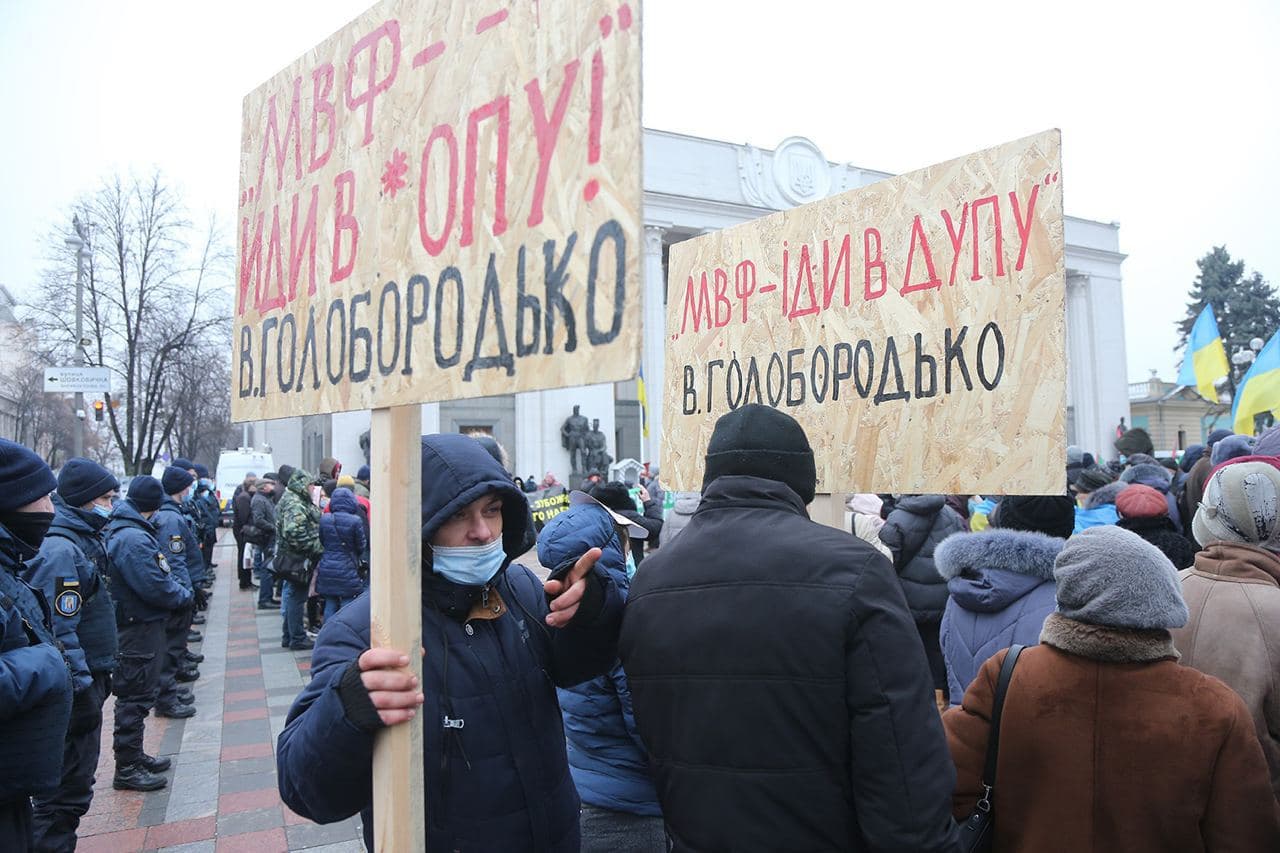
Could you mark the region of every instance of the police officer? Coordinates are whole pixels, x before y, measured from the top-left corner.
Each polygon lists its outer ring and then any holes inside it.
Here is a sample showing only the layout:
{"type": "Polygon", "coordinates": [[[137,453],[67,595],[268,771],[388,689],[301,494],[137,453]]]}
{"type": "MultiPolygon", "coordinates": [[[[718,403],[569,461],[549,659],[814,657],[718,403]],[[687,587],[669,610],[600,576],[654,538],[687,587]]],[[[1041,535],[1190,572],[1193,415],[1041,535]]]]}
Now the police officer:
{"type": "MultiPolygon", "coordinates": [[[[201,565],[199,545],[191,526],[181,510],[182,501],[194,481],[187,471],[176,466],[168,466],[162,474],[161,484],[165,495],[153,520],[158,542],[164,551],[174,578],[192,595],[192,602],[199,603],[205,592],[193,584],[189,576],[201,565]]],[[[193,614],[189,603],[174,609],[165,621],[166,653],[156,705],[156,715],[175,718],[187,718],[196,714],[193,704],[181,702],[177,682],[195,680],[199,673],[186,659],[188,636],[193,614]]]]}
{"type": "Polygon", "coordinates": [[[68,666],[56,643],[43,597],[18,577],[24,561],[35,556],[53,520],[53,506],[48,495],[58,486],[52,472],[37,454],[11,441],[0,439],[0,674],[0,801],[0,851],[28,851],[32,844],[32,812],[30,796],[44,794],[58,787],[73,688],[68,666]]]}
{"type": "Polygon", "coordinates": [[[199,531],[204,567],[209,577],[212,578],[212,570],[216,565],[213,561],[213,554],[221,518],[221,506],[216,491],[216,487],[206,466],[196,463],[193,469],[198,482],[193,492],[193,496],[196,508],[202,513],[203,517],[199,531]]]}
{"type": "Polygon", "coordinates": [[[36,851],[69,851],[76,847],[76,831],[81,817],[88,811],[93,796],[94,774],[99,760],[103,704],[111,688],[111,674],[116,666],[117,642],[115,608],[106,584],[106,549],[101,533],[112,513],[112,499],[120,487],[114,476],[99,464],[84,458],[72,458],[62,467],[53,499],[54,520],[37,556],[28,562],[22,577],[46,596],[53,612],[53,627],[72,669],[75,697],[63,753],[61,784],[53,795],[34,797],[34,837],[36,851]]]}
{"type": "Polygon", "coordinates": [[[113,746],[116,764],[113,788],[143,791],[159,790],[167,785],[167,780],[157,774],[168,768],[166,761],[148,756],[143,750],[144,719],[158,697],[161,670],[166,652],[165,622],[173,611],[190,606],[192,593],[177,583],[151,520],[165,496],[160,481],[146,475],[131,480],[126,499],[117,505],[106,528],[109,585],[115,601],[119,641],[119,664],[113,679],[113,690],[116,696],[113,746]]]}
{"type": "MultiPolygon", "coordinates": [[[[192,489],[179,502],[181,510],[188,520],[194,532],[197,545],[203,541],[203,528],[207,521],[203,506],[197,504],[192,489]]],[[[196,588],[206,588],[212,583],[212,571],[206,571],[204,560],[185,560],[185,568],[192,586],[196,588]]],[[[165,474],[171,469],[184,471],[195,481],[197,477],[195,463],[183,458],[177,458],[165,470],[165,474]]]]}

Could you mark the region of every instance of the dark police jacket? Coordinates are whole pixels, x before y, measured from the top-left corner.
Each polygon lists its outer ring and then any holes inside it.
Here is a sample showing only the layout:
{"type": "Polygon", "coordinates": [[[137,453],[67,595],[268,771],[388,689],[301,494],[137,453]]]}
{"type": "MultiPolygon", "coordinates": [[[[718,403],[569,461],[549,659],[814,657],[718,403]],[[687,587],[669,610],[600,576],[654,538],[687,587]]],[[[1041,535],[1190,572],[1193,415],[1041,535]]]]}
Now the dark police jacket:
{"type": "Polygon", "coordinates": [[[52,791],[60,782],[64,741],[71,708],[73,686],[68,665],[57,646],[50,626],[47,608],[40,595],[18,577],[23,549],[4,526],[0,524],[0,802],[52,791]]]}
{"type": "Polygon", "coordinates": [[[620,643],[621,658],[629,680],[637,724],[653,764],[662,811],[679,850],[787,851],[952,850],[955,842],[950,806],[956,776],[935,704],[931,677],[919,636],[890,562],[861,539],[810,521],[799,495],[781,482],[745,476],[724,476],[712,481],[684,533],[649,556],[632,581],[620,643]]]}
{"type": "Polygon", "coordinates": [[[118,646],[115,608],[105,581],[107,558],[101,531],[107,520],[66,504],[54,494],[55,518],[37,555],[27,562],[23,575],[26,582],[41,591],[50,605],[55,632],[71,665],[77,692],[89,686],[93,675],[115,670],[118,646]]]}
{"type": "Polygon", "coordinates": [[[157,543],[154,526],[126,499],[118,504],[106,528],[109,578],[112,596],[116,603],[118,626],[140,622],[151,622],[166,619],[172,611],[191,602],[192,592],[178,583],[169,564],[166,553],[157,543]]]}
{"type": "MultiPolygon", "coordinates": [[[[603,603],[590,623],[552,630],[544,622],[549,609],[540,581],[526,568],[509,560],[523,540],[528,511],[524,495],[479,443],[463,435],[433,436],[446,450],[423,463],[425,540],[459,509],[489,491],[503,496],[504,540],[508,563],[488,588],[460,586],[424,569],[422,615],[426,656],[423,661],[426,845],[431,851],[578,851],[580,803],[568,768],[564,732],[554,687],[579,683],[607,671],[614,658],[623,600],[612,580],[600,570],[587,581],[598,583],[603,603]]],[[[362,813],[366,845],[373,850],[372,765],[374,733],[357,727],[347,716],[337,688],[345,672],[370,645],[370,605],[366,593],[325,622],[312,656],[312,680],[292,706],[277,747],[280,796],[295,813],[324,824],[362,813]]]]}
{"type": "Polygon", "coordinates": [[[181,507],[172,497],[166,496],[152,519],[155,528],[157,542],[165,553],[174,577],[184,588],[191,590],[204,576],[203,561],[196,532],[181,507]]]}

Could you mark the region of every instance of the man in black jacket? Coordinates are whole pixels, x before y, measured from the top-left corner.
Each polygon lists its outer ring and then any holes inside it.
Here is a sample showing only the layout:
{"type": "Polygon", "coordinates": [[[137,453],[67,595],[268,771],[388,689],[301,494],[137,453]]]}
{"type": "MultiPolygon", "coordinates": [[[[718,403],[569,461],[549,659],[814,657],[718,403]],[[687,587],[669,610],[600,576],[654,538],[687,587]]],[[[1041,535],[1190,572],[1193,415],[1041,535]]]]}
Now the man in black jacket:
{"type": "Polygon", "coordinates": [[[233,521],[232,528],[237,547],[237,573],[240,590],[254,589],[250,567],[246,566],[245,555],[247,541],[243,534],[243,528],[251,521],[251,503],[256,490],[257,477],[251,473],[246,476],[242,485],[237,488],[232,499],[233,521]]]}
{"type": "Polygon", "coordinates": [[[747,405],[719,419],[709,443],[701,504],[682,536],[650,555],[631,586],[620,644],[640,734],[652,758],[661,805],[677,850],[785,851],[790,850],[957,850],[957,831],[950,814],[955,774],[935,705],[928,664],[890,562],[860,539],[810,521],[805,507],[815,497],[816,475],[813,453],[798,422],[769,407],[747,405]]]}

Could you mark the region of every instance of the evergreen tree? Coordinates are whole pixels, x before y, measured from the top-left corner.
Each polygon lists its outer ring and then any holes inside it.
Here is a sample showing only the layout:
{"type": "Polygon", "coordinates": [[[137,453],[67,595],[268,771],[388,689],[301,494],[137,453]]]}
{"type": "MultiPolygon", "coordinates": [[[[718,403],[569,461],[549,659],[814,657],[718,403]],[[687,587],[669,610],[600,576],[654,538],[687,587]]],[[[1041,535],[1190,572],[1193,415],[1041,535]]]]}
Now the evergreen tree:
{"type": "MultiPolygon", "coordinates": [[[[1189,334],[1197,318],[1206,304],[1212,303],[1220,332],[1228,357],[1241,348],[1247,349],[1251,339],[1256,337],[1266,341],[1280,328],[1280,300],[1270,286],[1257,271],[1245,276],[1245,262],[1233,260],[1224,246],[1217,246],[1196,262],[1200,271],[1190,291],[1186,317],[1178,323],[1178,351],[1184,354],[1189,334]]],[[[1229,376],[1229,388],[1234,395],[1237,376],[1229,376]]]]}

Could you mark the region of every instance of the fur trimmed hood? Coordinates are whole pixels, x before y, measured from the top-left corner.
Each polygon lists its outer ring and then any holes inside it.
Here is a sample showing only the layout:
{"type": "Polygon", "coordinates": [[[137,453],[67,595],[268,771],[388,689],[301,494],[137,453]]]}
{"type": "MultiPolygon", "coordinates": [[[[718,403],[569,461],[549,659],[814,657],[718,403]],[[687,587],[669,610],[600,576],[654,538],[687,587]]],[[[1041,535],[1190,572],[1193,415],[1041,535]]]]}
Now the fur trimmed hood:
{"type": "Polygon", "coordinates": [[[935,555],[937,570],[948,583],[948,592],[959,606],[972,612],[994,612],[1003,610],[1041,585],[1053,582],[1054,562],[1066,541],[1039,532],[989,529],[983,532],[954,534],[942,542],[935,555]]]}
{"type": "Polygon", "coordinates": [[[1040,636],[1041,643],[1078,656],[1102,662],[1115,663],[1150,663],[1162,660],[1180,660],[1180,655],[1174,645],[1170,632],[1162,629],[1121,629],[1086,623],[1071,619],[1059,613],[1052,613],[1046,620],[1040,636]]]}
{"type": "Polygon", "coordinates": [[[1116,481],[1100,488],[1090,494],[1086,502],[1088,510],[1104,505],[1114,505],[1120,492],[1130,484],[1126,482],[1116,481]]]}

